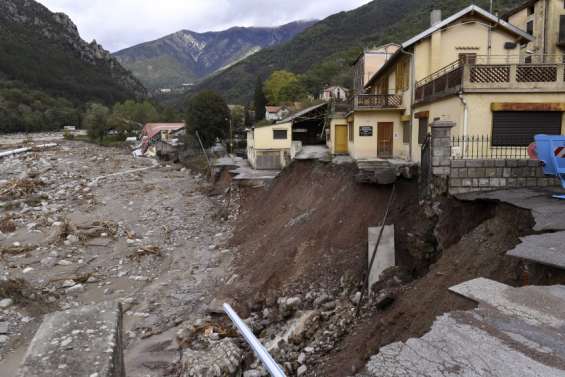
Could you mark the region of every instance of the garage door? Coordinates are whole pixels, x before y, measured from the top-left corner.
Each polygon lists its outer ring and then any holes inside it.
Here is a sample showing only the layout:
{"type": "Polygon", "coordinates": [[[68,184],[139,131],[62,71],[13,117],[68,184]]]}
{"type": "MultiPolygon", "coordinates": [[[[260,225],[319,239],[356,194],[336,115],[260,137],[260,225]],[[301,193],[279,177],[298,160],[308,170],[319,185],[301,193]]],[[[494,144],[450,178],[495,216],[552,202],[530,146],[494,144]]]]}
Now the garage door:
{"type": "Polygon", "coordinates": [[[561,126],[562,112],[557,112],[502,111],[493,113],[492,146],[526,146],[534,141],[534,135],[539,134],[561,134],[561,126]]]}

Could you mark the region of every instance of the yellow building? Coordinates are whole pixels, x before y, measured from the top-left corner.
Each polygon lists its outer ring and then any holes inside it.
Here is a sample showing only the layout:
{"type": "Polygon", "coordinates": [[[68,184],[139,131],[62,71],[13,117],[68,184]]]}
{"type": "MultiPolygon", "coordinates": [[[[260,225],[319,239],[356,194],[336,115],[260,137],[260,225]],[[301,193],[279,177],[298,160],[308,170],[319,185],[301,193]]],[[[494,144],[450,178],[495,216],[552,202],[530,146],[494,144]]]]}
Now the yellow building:
{"type": "Polygon", "coordinates": [[[249,163],[254,169],[265,170],[278,170],[286,167],[302,149],[303,146],[312,145],[323,145],[326,141],[327,113],[328,103],[325,102],[302,110],[276,123],[257,125],[247,132],[247,154],[249,163]]]}
{"type": "Polygon", "coordinates": [[[562,128],[562,113],[565,109],[565,74],[563,64],[524,64],[522,46],[535,40],[532,35],[476,6],[472,5],[443,20],[437,11],[432,12],[431,27],[403,43],[400,48],[366,84],[366,93],[354,96],[352,110],[347,114],[349,154],[356,159],[394,158],[420,161],[421,148],[429,131],[429,124],[436,119],[451,120],[457,124],[452,134],[456,136],[488,136],[494,146],[511,145],[527,145],[536,133],[560,133],[562,128]]]}
{"type": "Polygon", "coordinates": [[[562,0],[531,0],[526,2],[504,15],[503,18],[513,24],[525,30],[534,37],[534,40],[523,46],[521,52],[525,62],[539,63],[548,62],[552,62],[556,63],[563,62],[563,56],[565,53],[565,7],[562,0]]]}

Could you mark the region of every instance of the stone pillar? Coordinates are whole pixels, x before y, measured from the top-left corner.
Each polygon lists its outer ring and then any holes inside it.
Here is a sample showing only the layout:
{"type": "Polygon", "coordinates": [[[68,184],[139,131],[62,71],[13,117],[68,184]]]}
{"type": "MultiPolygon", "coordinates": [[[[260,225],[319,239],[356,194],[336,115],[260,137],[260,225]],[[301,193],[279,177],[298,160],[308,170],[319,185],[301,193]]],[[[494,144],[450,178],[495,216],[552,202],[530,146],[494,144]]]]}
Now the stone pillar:
{"type": "Polygon", "coordinates": [[[452,143],[451,134],[451,130],[455,125],[455,123],[450,121],[436,121],[431,124],[431,151],[432,161],[431,165],[432,169],[432,196],[444,194],[448,192],[448,183],[451,170],[451,149],[452,143]]]}

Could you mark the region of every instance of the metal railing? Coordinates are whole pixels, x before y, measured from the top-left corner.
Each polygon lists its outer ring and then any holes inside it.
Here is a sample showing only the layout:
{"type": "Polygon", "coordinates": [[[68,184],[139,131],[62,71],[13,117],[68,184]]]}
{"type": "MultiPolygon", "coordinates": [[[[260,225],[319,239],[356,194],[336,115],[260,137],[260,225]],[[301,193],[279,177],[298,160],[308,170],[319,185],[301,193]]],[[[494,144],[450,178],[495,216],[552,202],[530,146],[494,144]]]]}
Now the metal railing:
{"type": "Polygon", "coordinates": [[[350,101],[352,104],[354,109],[368,109],[391,108],[397,108],[402,106],[402,96],[393,94],[359,94],[352,97],[350,101]]]}
{"type": "Polygon", "coordinates": [[[452,159],[529,159],[528,150],[528,146],[518,145],[495,145],[502,143],[496,141],[494,146],[492,138],[486,135],[478,135],[476,136],[456,136],[452,137],[452,151],[451,155],[452,159]]]}

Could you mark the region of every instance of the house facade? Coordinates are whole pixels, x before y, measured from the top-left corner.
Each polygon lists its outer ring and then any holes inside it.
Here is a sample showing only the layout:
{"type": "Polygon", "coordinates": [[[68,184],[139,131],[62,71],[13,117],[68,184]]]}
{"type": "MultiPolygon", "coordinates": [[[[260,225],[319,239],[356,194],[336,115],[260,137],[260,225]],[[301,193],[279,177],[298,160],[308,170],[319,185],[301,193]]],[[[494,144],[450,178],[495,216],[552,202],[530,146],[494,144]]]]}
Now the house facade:
{"type": "Polygon", "coordinates": [[[320,99],[326,101],[334,100],[339,102],[346,101],[348,96],[349,90],[343,87],[339,86],[329,86],[322,90],[320,94],[320,99]]]}
{"type": "MultiPolygon", "coordinates": [[[[507,145],[527,146],[536,133],[563,133],[563,111],[565,107],[564,65],[560,63],[529,64],[524,46],[534,42],[534,36],[478,7],[472,5],[443,20],[438,11],[432,12],[431,27],[403,43],[365,84],[364,93],[357,92],[353,97],[351,111],[340,121],[348,126],[348,153],[357,160],[386,158],[419,161],[422,147],[429,132],[429,124],[435,120],[449,120],[456,124],[451,135],[463,137],[483,135],[490,138],[489,148],[507,145]]],[[[471,146],[465,143],[459,153],[465,154],[471,146]]]]}
{"type": "Polygon", "coordinates": [[[269,121],[278,121],[282,119],[287,116],[291,112],[284,106],[266,106],[265,119],[269,121]]]}
{"type": "Polygon", "coordinates": [[[563,1],[559,0],[531,0],[526,2],[509,12],[503,15],[503,19],[520,28],[526,31],[534,37],[534,40],[522,46],[522,54],[526,62],[537,63],[558,63],[563,62],[563,56],[565,53],[565,7],[563,1]]]}

